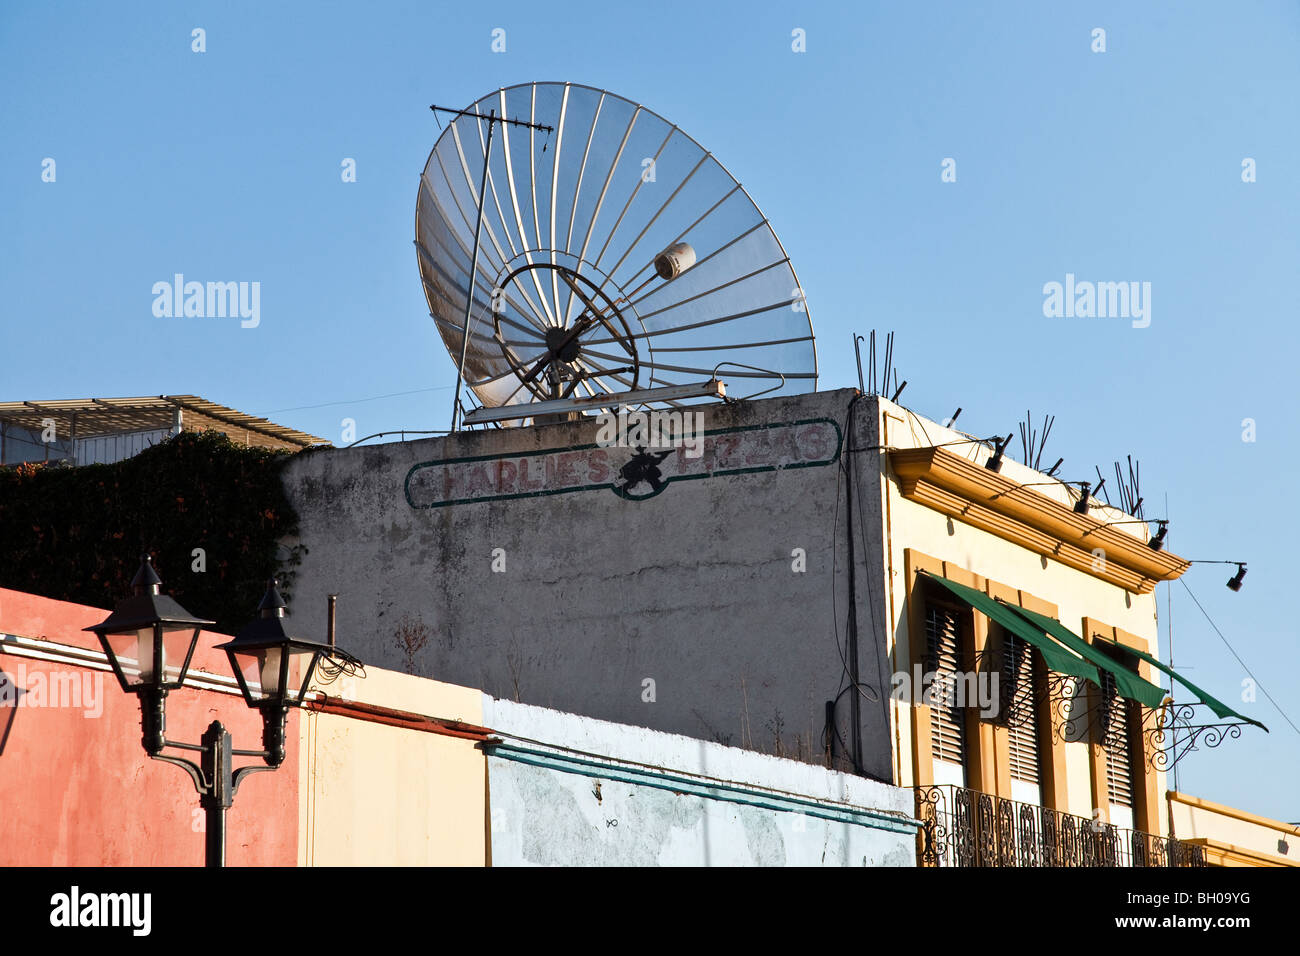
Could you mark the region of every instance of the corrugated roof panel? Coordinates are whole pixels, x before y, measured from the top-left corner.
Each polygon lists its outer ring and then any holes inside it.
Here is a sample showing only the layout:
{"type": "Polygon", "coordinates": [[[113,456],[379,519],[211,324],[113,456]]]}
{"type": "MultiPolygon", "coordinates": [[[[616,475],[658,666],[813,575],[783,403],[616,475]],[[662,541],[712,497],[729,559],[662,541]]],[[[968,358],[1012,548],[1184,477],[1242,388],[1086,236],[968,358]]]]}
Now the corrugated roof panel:
{"type": "Polygon", "coordinates": [[[267,444],[266,439],[303,448],[330,443],[325,439],[284,426],[193,395],[131,397],[0,402],[0,423],[39,431],[43,426],[42,419],[53,416],[71,422],[75,416],[77,437],[91,437],[171,426],[176,408],[191,412],[217,424],[208,426],[229,434],[231,429],[243,431],[247,442],[253,433],[262,439],[251,444],[267,444]]]}

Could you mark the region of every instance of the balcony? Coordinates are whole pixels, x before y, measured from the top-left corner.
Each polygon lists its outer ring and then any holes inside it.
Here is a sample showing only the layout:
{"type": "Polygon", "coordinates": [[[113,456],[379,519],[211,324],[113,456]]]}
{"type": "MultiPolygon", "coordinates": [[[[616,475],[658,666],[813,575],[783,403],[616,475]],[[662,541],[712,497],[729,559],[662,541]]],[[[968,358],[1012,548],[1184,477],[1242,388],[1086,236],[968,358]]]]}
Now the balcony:
{"type": "Polygon", "coordinates": [[[923,824],[918,834],[920,866],[948,867],[1206,867],[1204,848],[1176,840],[1122,828],[1032,804],[1023,803],[952,785],[916,787],[917,817],[923,824]]]}

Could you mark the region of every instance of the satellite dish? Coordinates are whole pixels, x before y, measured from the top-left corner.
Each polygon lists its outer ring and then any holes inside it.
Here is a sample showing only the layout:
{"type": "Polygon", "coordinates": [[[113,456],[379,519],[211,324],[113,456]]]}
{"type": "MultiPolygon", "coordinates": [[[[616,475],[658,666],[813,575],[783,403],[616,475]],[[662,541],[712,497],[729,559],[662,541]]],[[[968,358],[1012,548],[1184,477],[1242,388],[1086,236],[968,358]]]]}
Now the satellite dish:
{"type": "Polygon", "coordinates": [[[810,319],[792,264],[770,225],[742,187],[706,149],[658,114],[607,91],[570,83],[530,83],[497,90],[457,115],[436,141],[422,174],[417,204],[416,239],[420,272],[431,315],[462,376],[485,408],[570,399],[617,396],[624,405],[648,400],[640,393],[719,378],[756,380],[748,393],[815,390],[816,352],[810,319]],[[477,266],[467,327],[466,311],[483,183],[477,266]]]}

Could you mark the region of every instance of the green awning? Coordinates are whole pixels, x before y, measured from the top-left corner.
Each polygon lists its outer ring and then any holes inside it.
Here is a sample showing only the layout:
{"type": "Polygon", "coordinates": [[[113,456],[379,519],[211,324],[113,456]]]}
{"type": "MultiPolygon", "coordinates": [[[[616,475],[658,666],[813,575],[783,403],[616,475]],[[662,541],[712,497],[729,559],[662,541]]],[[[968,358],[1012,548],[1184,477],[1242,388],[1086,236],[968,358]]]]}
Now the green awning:
{"type": "Polygon", "coordinates": [[[922,572],[930,579],[941,585],[965,604],[981,612],[1009,631],[1014,633],[1039,650],[1047,666],[1053,671],[1091,681],[1100,687],[1101,679],[1096,666],[1068,651],[1038,628],[1012,613],[1008,606],[999,603],[988,595],[929,572],[922,572]]]}
{"type": "Polygon", "coordinates": [[[1193,693],[1201,702],[1207,706],[1221,719],[1234,718],[1259,727],[1268,733],[1268,728],[1260,722],[1242,715],[1208,694],[1168,666],[1145,652],[1127,647],[1125,649],[1168,675],[1193,693]]]}
{"type": "Polygon", "coordinates": [[[1053,618],[1011,604],[1002,604],[1031,624],[1043,630],[1066,647],[1074,651],[1114,677],[1117,691],[1123,697],[1137,701],[1152,709],[1159,708],[1168,695],[1166,691],[1142,678],[1139,674],[1098,650],[1053,618]]]}

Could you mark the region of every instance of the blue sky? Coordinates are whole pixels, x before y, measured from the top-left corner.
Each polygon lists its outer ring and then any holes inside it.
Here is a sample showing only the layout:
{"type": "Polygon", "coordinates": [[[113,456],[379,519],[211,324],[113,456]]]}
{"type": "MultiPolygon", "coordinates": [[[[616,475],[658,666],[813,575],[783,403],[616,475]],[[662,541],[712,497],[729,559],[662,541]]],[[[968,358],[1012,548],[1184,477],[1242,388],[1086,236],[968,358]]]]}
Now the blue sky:
{"type": "MultiPolygon", "coordinates": [[[[667,116],[714,152],[767,213],[798,269],[818,337],[823,389],[856,384],[850,333],[893,329],[905,404],[940,420],[962,406],[961,427],[979,434],[1013,431],[1027,409],[1056,414],[1047,460],[1065,456],[1064,477],[1081,479],[1129,454],[1140,459],[1149,516],[1160,516],[1167,492],[1171,549],[1191,558],[1248,560],[1251,571],[1240,594],[1223,588],[1231,568],[1193,567],[1185,581],[1275,698],[1300,723],[1297,628],[1289,601],[1298,433],[1293,395],[1300,246],[1300,7],[1293,3],[988,4],[634,5],[570,2],[563,17],[538,4],[6,3],[0,10],[0,299],[6,308],[0,399],[192,393],[338,441],[343,418],[355,418],[357,433],[446,427],[454,369],[426,312],[412,241],[417,179],[438,131],[427,108],[432,102],[464,106],[503,84],[566,79],[609,89],[667,116]],[[237,320],[155,318],[151,286],[179,272],[196,279],[261,282],[261,325],[243,330],[237,320]],[[1115,318],[1044,318],[1042,286],[1072,273],[1082,280],[1151,282],[1150,327],[1115,318]],[[356,159],[357,183],[340,181],[343,158],[356,159]],[[491,30],[506,29],[506,53],[491,53],[491,30]],[[956,160],[957,182],[941,183],[941,161],[956,160]],[[806,53],[791,52],[792,29],[806,30],[806,53]],[[191,52],[193,28],[206,30],[206,53],[191,52]],[[1257,182],[1241,181],[1245,157],[1255,159],[1257,182]],[[1106,29],[1106,53],[1091,51],[1096,27],[1106,29]],[[56,181],[41,182],[44,158],[55,159],[56,181]],[[1256,441],[1242,441],[1244,418],[1256,420],[1256,441]]],[[[1187,759],[1180,789],[1291,821],[1300,820],[1300,737],[1262,696],[1241,708],[1273,728],[1187,759]]],[[[1235,703],[1244,673],[1178,584],[1173,586],[1176,663],[1206,688],[1235,703]]]]}

